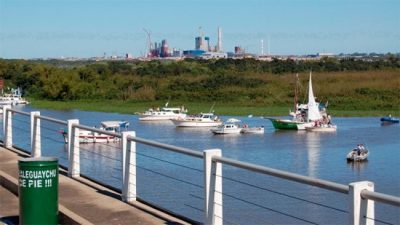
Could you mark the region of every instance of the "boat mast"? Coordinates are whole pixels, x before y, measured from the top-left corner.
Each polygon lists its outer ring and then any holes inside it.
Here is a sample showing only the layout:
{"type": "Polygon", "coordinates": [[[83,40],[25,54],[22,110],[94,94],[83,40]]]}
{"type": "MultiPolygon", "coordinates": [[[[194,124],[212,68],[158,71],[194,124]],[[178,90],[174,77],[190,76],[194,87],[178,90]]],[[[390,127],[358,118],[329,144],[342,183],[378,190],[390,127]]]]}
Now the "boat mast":
{"type": "Polygon", "coordinates": [[[297,107],[298,95],[299,83],[298,72],[296,75],[296,79],[294,93],[295,91],[294,96],[294,113],[298,112],[297,111],[297,107]]]}

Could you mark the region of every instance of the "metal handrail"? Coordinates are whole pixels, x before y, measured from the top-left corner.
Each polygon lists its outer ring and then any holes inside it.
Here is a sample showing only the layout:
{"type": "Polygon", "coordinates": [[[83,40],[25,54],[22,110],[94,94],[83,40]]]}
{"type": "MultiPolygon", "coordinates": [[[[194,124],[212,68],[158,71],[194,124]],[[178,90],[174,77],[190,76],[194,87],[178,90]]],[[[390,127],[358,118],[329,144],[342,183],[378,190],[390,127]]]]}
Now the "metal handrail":
{"type": "Polygon", "coordinates": [[[367,199],[376,201],[400,207],[400,197],[398,197],[381,193],[377,192],[367,191],[369,190],[365,190],[361,191],[361,197],[367,199]]]}
{"type": "Polygon", "coordinates": [[[233,166],[248,170],[277,177],[297,182],[314,186],[334,191],[346,194],[350,193],[349,192],[349,188],[348,186],[332,182],[320,179],[313,178],[293,173],[279,170],[249,163],[243,162],[236,160],[218,156],[211,157],[214,162],[218,162],[227,164],[233,166]]]}
{"type": "Polygon", "coordinates": [[[38,115],[34,115],[35,118],[37,118],[45,120],[56,123],[63,125],[67,125],[67,122],[62,120],[55,119],[50,117],[38,115]]]}
{"type": "Polygon", "coordinates": [[[102,134],[113,136],[118,138],[122,138],[122,135],[119,133],[114,132],[110,131],[103,130],[101,129],[88,126],[80,124],[72,124],[72,128],[77,128],[86,130],[102,134]]]}
{"type": "Polygon", "coordinates": [[[30,113],[18,110],[10,108],[9,108],[5,110],[20,114],[28,116],[30,116],[30,113]]]}
{"type": "Polygon", "coordinates": [[[143,138],[128,136],[127,140],[133,141],[144,144],[165,149],[171,151],[180,153],[195,157],[199,158],[203,158],[203,153],[198,151],[193,150],[188,148],[180,147],[175,146],[158,142],[149,140],[143,138]]]}
{"type": "MultiPolygon", "coordinates": [[[[285,179],[333,191],[346,194],[349,194],[349,186],[341,184],[320,179],[313,178],[293,173],[267,167],[245,162],[240,161],[220,156],[213,156],[211,161],[222,163],[255,172],[285,179]]],[[[171,151],[199,158],[204,158],[203,152],[198,151],[191,149],[162,143],[138,137],[128,136],[127,140],[147,145],[160,148],[171,151]]],[[[367,190],[363,190],[361,193],[361,197],[367,199],[395,206],[400,207],[400,197],[395,196],[367,190]]],[[[122,134],[108,131],[84,125],[80,124],[72,124],[72,128],[78,128],[91,131],[98,133],[117,137],[118,138],[122,138],[122,134]]],[[[68,125],[67,121],[60,120],[45,116],[38,115],[34,115],[34,118],[38,118],[60,124],[64,125],[68,125]]],[[[30,113],[10,108],[5,110],[24,115],[30,116],[30,113]]]]}

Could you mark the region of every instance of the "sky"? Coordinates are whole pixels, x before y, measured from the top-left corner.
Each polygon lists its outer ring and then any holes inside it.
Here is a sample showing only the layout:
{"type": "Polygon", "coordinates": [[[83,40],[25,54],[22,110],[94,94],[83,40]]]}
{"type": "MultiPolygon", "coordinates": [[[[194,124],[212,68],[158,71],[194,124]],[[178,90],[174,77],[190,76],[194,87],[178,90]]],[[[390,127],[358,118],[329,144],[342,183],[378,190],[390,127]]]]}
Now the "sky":
{"type": "Polygon", "coordinates": [[[217,44],[217,27],[222,27],[222,50],[233,52],[235,46],[241,46],[248,53],[261,54],[261,40],[264,40],[264,53],[284,55],[300,55],[322,53],[349,53],[358,52],[395,53],[400,52],[400,0],[0,0],[0,58],[33,58],[84,57],[122,55],[129,53],[136,57],[145,55],[149,46],[145,29],[151,32],[151,42],[167,39],[169,47],[183,50],[194,49],[194,38],[200,34],[199,27],[205,35],[210,37],[211,46],[217,44]]]}

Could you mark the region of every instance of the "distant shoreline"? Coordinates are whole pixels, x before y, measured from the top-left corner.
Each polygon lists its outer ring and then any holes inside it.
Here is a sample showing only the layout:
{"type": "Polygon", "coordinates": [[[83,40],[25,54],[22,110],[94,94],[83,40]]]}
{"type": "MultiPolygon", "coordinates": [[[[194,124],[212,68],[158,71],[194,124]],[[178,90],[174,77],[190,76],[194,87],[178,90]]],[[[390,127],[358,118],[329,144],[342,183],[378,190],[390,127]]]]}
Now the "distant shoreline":
{"type": "MultiPolygon", "coordinates": [[[[136,102],[107,100],[91,100],[69,101],[58,101],[38,100],[30,99],[31,105],[36,108],[59,110],[76,110],[91,111],[104,112],[128,114],[134,114],[138,112],[142,112],[153,107],[163,107],[165,103],[160,101],[148,102],[136,102]]],[[[291,106],[273,106],[259,105],[255,106],[247,105],[245,106],[240,103],[226,103],[216,102],[213,110],[217,115],[236,116],[246,116],[250,115],[257,116],[288,116],[291,106]]],[[[400,110],[396,111],[392,111],[384,109],[380,110],[345,110],[334,108],[328,108],[328,112],[334,117],[378,117],[388,115],[390,114],[397,117],[400,116],[400,110]]],[[[202,112],[209,112],[213,103],[207,102],[171,102],[169,106],[175,107],[185,106],[188,110],[188,114],[196,114],[202,112]]]]}

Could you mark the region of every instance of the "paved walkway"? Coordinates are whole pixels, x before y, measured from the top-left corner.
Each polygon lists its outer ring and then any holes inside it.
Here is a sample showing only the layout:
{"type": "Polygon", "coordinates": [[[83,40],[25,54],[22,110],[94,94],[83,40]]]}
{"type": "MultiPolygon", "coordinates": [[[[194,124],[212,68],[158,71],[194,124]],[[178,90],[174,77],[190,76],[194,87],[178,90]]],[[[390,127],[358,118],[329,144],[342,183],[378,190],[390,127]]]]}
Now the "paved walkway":
{"type": "MultiPolygon", "coordinates": [[[[129,224],[151,225],[172,224],[189,224],[138,202],[132,205],[124,203],[120,199],[120,194],[82,178],[72,179],[66,176],[60,174],[59,179],[59,207],[60,215],[59,219],[61,224],[69,224],[73,221],[77,224],[118,224],[122,225],[129,224]]],[[[24,153],[8,150],[0,147],[0,224],[9,222],[18,224],[18,198],[10,192],[17,193],[18,168],[17,163],[19,158],[24,157],[24,153]]]]}

